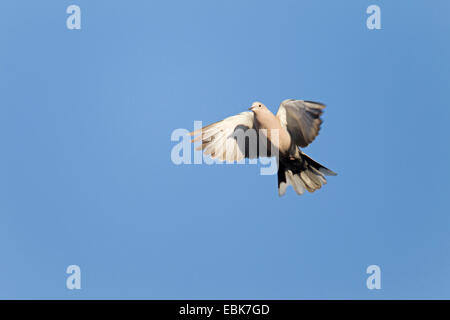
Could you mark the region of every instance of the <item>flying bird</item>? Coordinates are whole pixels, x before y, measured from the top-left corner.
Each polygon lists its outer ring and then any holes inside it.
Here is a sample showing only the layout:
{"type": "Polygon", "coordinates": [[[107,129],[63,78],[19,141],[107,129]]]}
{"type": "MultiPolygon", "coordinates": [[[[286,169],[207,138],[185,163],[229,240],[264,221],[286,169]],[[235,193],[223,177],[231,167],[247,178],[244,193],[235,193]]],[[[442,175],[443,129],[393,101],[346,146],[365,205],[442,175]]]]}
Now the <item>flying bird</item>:
{"type": "Polygon", "coordinates": [[[321,116],[326,105],[316,102],[303,100],[287,99],[281,103],[275,116],[262,102],[254,102],[247,112],[240,113],[204,127],[189,134],[193,137],[192,142],[202,142],[195,150],[203,150],[204,154],[223,161],[240,161],[246,158],[252,159],[261,156],[276,156],[278,164],[278,192],[280,196],[285,194],[287,186],[291,185],[298,195],[304,194],[305,190],[312,192],[319,189],[327,182],[325,176],[335,176],[336,173],[317,162],[304,153],[300,148],[306,147],[317,137],[322,123],[321,116]],[[264,133],[255,135],[256,139],[251,139],[250,130],[264,133]],[[238,139],[237,132],[244,133],[245,139],[238,139]]]}

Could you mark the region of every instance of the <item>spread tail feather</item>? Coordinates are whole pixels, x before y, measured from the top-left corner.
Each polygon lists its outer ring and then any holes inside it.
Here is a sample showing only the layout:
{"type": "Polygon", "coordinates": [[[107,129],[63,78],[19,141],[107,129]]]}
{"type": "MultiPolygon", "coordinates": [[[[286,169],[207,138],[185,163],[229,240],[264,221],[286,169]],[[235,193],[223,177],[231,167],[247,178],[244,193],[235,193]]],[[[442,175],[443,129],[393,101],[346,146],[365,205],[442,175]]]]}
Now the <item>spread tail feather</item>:
{"type": "Polygon", "coordinates": [[[287,186],[292,185],[295,191],[298,195],[302,195],[306,190],[310,192],[320,189],[323,185],[327,183],[325,176],[335,176],[336,173],[315,161],[305,154],[301,153],[301,159],[280,159],[278,171],[278,188],[279,196],[283,196],[286,192],[287,186]]]}

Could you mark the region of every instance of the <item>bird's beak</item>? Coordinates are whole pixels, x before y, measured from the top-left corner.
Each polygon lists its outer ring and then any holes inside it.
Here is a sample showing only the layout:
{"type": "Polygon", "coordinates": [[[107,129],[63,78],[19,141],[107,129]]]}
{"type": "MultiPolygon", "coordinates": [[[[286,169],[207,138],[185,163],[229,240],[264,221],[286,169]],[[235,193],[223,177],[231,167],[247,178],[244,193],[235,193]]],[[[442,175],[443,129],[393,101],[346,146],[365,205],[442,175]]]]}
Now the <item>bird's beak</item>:
{"type": "Polygon", "coordinates": [[[247,109],[253,111],[253,107],[252,105],[250,108],[247,109]]]}

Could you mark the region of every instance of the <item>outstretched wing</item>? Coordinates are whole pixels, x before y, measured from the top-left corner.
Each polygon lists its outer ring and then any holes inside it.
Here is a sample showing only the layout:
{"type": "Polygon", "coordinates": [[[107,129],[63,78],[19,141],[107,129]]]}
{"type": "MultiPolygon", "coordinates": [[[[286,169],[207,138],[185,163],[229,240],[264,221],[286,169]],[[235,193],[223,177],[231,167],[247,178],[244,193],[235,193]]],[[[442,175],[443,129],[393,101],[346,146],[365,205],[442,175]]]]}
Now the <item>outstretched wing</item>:
{"type": "Polygon", "coordinates": [[[300,147],[305,147],[311,143],[315,138],[318,135],[322,121],[320,117],[326,105],[316,102],[291,99],[287,99],[282,102],[276,115],[279,119],[281,123],[288,131],[291,136],[293,142],[300,147]]]}
{"type": "MultiPolygon", "coordinates": [[[[202,143],[195,150],[203,150],[205,155],[209,155],[213,158],[218,158],[223,161],[233,162],[234,161],[240,161],[246,157],[249,158],[256,157],[257,154],[252,155],[249,151],[249,139],[244,137],[247,131],[254,128],[254,119],[253,112],[242,112],[242,113],[229,117],[190,133],[191,136],[197,136],[191,141],[194,142],[200,141],[202,143]]],[[[253,145],[257,145],[256,141],[251,144],[253,145]]],[[[247,135],[247,137],[251,137],[251,135],[247,135]]]]}

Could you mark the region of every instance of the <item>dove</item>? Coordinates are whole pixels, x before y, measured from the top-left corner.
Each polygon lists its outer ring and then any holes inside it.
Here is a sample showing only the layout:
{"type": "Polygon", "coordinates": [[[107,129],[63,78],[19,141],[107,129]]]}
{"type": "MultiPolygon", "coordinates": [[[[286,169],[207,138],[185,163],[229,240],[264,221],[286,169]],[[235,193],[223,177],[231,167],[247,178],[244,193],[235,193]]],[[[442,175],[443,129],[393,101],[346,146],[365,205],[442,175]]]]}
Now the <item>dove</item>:
{"type": "Polygon", "coordinates": [[[270,157],[275,155],[278,165],[278,196],[283,196],[290,184],[298,195],[302,195],[305,191],[314,192],[327,183],[325,176],[333,176],[337,174],[314,160],[304,153],[301,149],[307,146],[318,136],[322,123],[321,116],[325,107],[322,103],[304,100],[287,99],[282,101],[275,116],[262,102],[254,102],[249,109],[250,111],[243,112],[206,126],[190,133],[193,143],[198,142],[202,143],[195,150],[202,150],[205,155],[224,161],[240,161],[246,158],[270,157]],[[254,135],[250,135],[251,131],[259,133],[254,135]]]}

